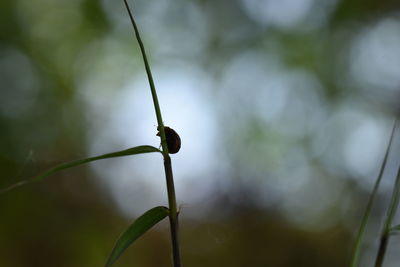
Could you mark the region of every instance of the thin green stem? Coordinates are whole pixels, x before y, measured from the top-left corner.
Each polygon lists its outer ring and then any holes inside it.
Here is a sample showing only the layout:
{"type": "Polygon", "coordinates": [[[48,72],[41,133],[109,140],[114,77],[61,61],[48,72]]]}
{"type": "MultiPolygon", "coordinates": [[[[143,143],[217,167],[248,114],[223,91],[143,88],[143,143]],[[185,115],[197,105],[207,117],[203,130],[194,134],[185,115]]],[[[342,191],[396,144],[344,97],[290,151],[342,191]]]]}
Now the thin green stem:
{"type": "Polygon", "coordinates": [[[132,13],[126,0],[124,0],[124,3],[129,15],[135,34],[137,40],[139,44],[145,67],[151,91],[153,101],[158,124],[158,129],[160,133],[162,149],[164,160],[164,166],[166,178],[167,190],[169,206],[169,216],[171,236],[173,257],[173,261],[174,267],[181,267],[180,252],[178,234],[178,214],[177,210],[176,197],[174,185],[172,167],[171,160],[169,154],[166,140],[166,136],[163,123],[161,112],[155,87],[150,67],[147,58],[144,46],[140,36],[138,28],[133,17],[132,13]]]}
{"type": "Polygon", "coordinates": [[[349,267],[358,267],[359,263],[361,248],[362,243],[366,228],[368,222],[371,214],[373,205],[382,179],[384,170],[386,166],[388,157],[392,144],[395,131],[397,124],[397,119],[396,119],[393,127],[388,145],[385,154],[378,176],[374,185],[372,193],[371,193],[367,204],[366,209],[361,222],[357,235],[353,250],[352,259],[349,267]]]}
{"type": "Polygon", "coordinates": [[[385,257],[386,250],[390,235],[390,232],[392,224],[394,218],[398,207],[400,196],[400,168],[399,166],[396,179],[393,191],[390,205],[387,214],[384,226],[381,235],[380,243],[378,252],[376,260],[375,267],[381,267],[383,263],[384,255],[385,257]]]}
{"type": "Polygon", "coordinates": [[[158,125],[160,128],[160,133],[162,146],[164,154],[168,154],[168,148],[166,143],[166,139],[163,122],[160,108],[156,91],[150,67],[148,62],[147,57],[143,43],[140,36],[139,31],[127,1],[128,0],[124,0],[124,3],[129,15],[131,23],[134,29],[135,35],[138,42],[144,63],[151,91],[154,106],[158,125]]]}
{"type": "Polygon", "coordinates": [[[173,176],[171,160],[168,154],[164,159],[164,167],[166,176],[167,188],[168,198],[170,213],[170,223],[171,237],[173,252],[173,257],[174,267],[181,267],[180,256],[179,244],[178,233],[178,217],[175,190],[173,176]]]}

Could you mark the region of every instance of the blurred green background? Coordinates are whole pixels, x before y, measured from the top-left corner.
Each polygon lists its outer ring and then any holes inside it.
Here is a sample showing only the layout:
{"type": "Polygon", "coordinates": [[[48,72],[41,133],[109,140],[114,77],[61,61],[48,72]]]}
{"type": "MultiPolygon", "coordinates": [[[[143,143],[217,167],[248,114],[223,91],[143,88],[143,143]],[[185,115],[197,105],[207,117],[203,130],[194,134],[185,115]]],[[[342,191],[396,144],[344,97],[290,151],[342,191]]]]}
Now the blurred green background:
{"type": "MultiPolygon", "coordinates": [[[[131,3],[149,56],[165,122],[181,135],[182,151],[172,156],[178,199],[181,209],[180,219],[183,266],[211,266],[331,267],[346,266],[350,258],[352,245],[368,196],[382,160],[400,98],[400,2],[395,0],[324,0],[185,0],[138,0],[131,3]]],[[[115,151],[142,144],[158,146],[155,115],[142,61],[123,2],[112,0],[1,0],[0,5],[0,183],[2,187],[31,176],[59,162],[115,151]]],[[[106,160],[63,172],[40,183],[28,186],[0,196],[0,267],[82,266],[103,266],[117,238],[136,216],[157,205],[167,205],[161,156],[152,154],[120,159],[106,160]]],[[[168,225],[165,221],[145,235],[122,256],[115,266],[171,266],[168,225]]],[[[361,266],[371,266],[376,253],[377,237],[392,185],[400,144],[397,140],[365,243],[361,266]]],[[[399,266],[398,238],[392,238],[384,267],[399,266]]]]}

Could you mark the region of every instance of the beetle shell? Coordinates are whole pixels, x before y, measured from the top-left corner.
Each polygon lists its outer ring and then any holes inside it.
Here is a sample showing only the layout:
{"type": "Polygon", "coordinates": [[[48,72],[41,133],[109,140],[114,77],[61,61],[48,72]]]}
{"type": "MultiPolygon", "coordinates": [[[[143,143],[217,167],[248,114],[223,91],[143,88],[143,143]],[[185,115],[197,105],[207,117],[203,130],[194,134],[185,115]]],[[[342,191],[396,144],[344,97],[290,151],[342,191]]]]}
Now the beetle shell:
{"type": "MultiPolygon", "coordinates": [[[[179,136],[176,132],[176,131],[169,127],[165,126],[164,129],[165,131],[167,144],[168,150],[170,154],[174,154],[178,152],[180,150],[181,144],[181,140],[179,136]]],[[[160,136],[160,132],[159,133],[158,131],[157,136],[160,136]]],[[[159,130],[159,126],[157,129],[159,130]]]]}

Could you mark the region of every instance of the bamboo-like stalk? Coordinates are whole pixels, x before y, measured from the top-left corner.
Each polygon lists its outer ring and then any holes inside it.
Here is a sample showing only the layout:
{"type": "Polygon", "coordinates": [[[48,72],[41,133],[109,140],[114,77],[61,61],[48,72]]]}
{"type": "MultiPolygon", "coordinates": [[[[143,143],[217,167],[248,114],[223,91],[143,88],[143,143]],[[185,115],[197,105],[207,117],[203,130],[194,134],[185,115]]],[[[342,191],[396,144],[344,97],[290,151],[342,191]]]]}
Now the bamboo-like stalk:
{"type": "Polygon", "coordinates": [[[156,91],[149,64],[147,58],[144,46],[140,36],[139,31],[129,6],[126,0],[124,0],[124,3],[129,15],[135,34],[137,40],[139,44],[145,67],[150,87],[159,129],[161,140],[162,149],[164,160],[164,166],[166,179],[168,199],[169,205],[169,216],[172,247],[173,261],[174,267],[181,267],[180,252],[178,234],[178,216],[175,191],[173,178],[172,165],[168,150],[163,122],[159,104],[156,91]]]}

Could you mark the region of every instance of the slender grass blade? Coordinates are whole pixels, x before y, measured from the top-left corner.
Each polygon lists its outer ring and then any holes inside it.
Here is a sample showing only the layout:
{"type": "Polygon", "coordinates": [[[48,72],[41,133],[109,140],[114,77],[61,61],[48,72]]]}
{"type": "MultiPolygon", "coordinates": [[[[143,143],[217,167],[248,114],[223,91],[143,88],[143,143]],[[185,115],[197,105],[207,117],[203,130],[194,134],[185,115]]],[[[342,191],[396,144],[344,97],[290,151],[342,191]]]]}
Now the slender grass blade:
{"type": "Polygon", "coordinates": [[[129,246],[152,227],[166,217],[169,213],[168,208],[162,206],[158,206],[149,210],[142,215],[134,221],[132,225],[122,234],[116,243],[109,257],[105,267],[111,267],[129,246]]]}
{"type": "Polygon", "coordinates": [[[395,131],[397,126],[397,119],[396,119],[393,126],[390,138],[385,154],[380,170],[372,191],[369,198],[361,223],[358,231],[354,246],[351,262],[349,266],[352,267],[357,267],[359,264],[359,260],[361,252],[361,246],[365,232],[367,224],[369,220],[372,210],[373,205],[383,176],[384,169],[385,169],[388,157],[393,140],[395,131]]]}
{"type": "Polygon", "coordinates": [[[94,161],[111,158],[127,156],[138,154],[157,152],[161,152],[160,150],[154,147],[146,145],[143,145],[116,152],[109,153],[101,155],[73,161],[63,163],[52,168],[32,178],[25,180],[19,182],[11,185],[3,189],[0,189],[0,194],[22,186],[32,182],[42,181],[43,179],[63,170],[78,166],[84,164],[94,161]]]}

